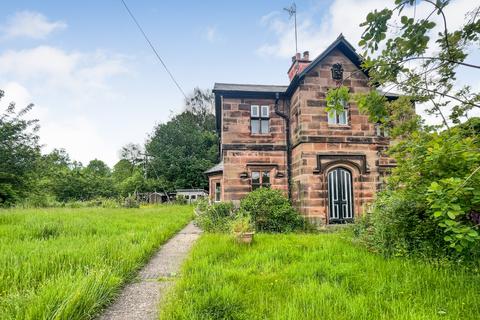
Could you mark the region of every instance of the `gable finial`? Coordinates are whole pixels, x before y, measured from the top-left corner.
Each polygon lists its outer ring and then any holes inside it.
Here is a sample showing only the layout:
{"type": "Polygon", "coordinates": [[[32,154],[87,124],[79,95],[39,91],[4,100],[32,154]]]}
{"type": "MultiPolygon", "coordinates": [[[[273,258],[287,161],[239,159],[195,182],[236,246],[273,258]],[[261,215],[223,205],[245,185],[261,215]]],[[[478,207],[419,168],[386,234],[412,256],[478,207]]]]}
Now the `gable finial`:
{"type": "Polygon", "coordinates": [[[294,16],[295,34],[295,53],[298,53],[297,36],[297,28],[296,9],[296,5],[294,1],[291,6],[283,9],[284,10],[288,12],[290,19],[293,15],[294,16]]]}

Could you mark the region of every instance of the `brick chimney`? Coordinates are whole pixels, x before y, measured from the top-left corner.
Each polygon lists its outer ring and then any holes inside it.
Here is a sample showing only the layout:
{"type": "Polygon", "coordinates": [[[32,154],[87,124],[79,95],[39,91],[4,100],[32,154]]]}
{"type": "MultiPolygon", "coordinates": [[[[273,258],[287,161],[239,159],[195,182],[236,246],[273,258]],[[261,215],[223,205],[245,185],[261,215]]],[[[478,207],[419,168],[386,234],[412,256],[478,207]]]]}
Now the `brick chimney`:
{"type": "Polygon", "coordinates": [[[300,73],[309,65],[311,61],[309,59],[309,51],[304,51],[302,57],[300,53],[296,53],[296,55],[292,57],[292,64],[288,71],[288,75],[291,82],[295,75],[300,73]]]}

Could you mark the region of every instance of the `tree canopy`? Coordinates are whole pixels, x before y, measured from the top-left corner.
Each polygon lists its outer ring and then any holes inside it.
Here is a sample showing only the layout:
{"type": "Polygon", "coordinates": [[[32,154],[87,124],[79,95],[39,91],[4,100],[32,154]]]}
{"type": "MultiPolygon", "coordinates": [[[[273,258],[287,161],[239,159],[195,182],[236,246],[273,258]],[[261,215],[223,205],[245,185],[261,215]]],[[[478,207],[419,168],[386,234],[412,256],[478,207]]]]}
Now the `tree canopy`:
{"type": "Polygon", "coordinates": [[[215,118],[212,112],[213,108],[213,94],[209,91],[203,91],[197,88],[191,97],[186,100],[186,108],[184,112],[175,116],[168,122],[157,126],[146,144],[149,164],[147,168],[149,177],[165,179],[165,189],[184,188],[206,188],[209,184],[203,172],[218,162],[218,138],[215,132],[215,118]]]}
{"type": "Polygon", "coordinates": [[[338,108],[338,98],[355,100],[361,111],[367,114],[371,120],[391,129],[395,140],[389,151],[390,156],[396,159],[397,165],[388,180],[386,190],[380,193],[371,210],[364,235],[370,244],[390,253],[401,254],[421,251],[422,254],[463,254],[464,258],[474,256],[480,246],[480,147],[478,118],[471,118],[471,113],[480,111],[480,96],[473,83],[458,82],[457,75],[459,68],[466,68],[480,74],[480,67],[468,61],[471,50],[478,50],[480,37],[480,7],[475,7],[466,15],[464,24],[455,30],[448,23],[448,10],[454,5],[446,0],[422,1],[422,5],[427,5],[431,8],[425,16],[416,13],[417,0],[395,0],[393,7],[375,10],[367,15],[365,22],[360,25],[365,29],[359,44],[365,50],[363,67],[369,72],[372,89],[369,93],[352,95],[342,86],[332,89],[327,95],[332,110],[338,108]],[[436,126],[426,125],[414,112],[413,105],[441,118],[443,124],[436,126]],[[404,96],[390,102],[377,90],[379,86],[385,92],[396,91],[404,96]]]}

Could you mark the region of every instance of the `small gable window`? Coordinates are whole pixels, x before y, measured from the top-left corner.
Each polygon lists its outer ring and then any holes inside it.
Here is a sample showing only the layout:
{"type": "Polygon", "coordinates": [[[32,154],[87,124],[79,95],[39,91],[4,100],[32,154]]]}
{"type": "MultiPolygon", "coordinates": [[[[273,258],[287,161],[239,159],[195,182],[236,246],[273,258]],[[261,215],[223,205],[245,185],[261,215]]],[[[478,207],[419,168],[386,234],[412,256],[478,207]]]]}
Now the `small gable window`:
{"type": "Polygon", "coordinates": [[[335,111],[337,110],[332,110],[328,112],[328,123],[331,124],[347,125],[348,123],[348,109],[347,104],[344,100],[343,105],[344,106],[343,111],[339,112],[335,111]]]}
{"type": "Polygon", "coordinates": [[[261,105],[263,106],[255,105],[251,105],[251,134],[269,134],[269,115],[270,113],[268,105],[261,105]]]}
{"type": "Polygon", "coordinates": [[[251,183],[252,191],[262,187],[266,187],[266,188],[270,187],[270,171],[264,170],[262,171],[252,171],[251,174],[251,183]]]}
{"type": "Polygon", "coordinates": [[[388,128],[383,126],[379,123],[377,123],[375,127],[376,133],[377,136],[384,137],[389,137],[389,132],[388,128]]]}

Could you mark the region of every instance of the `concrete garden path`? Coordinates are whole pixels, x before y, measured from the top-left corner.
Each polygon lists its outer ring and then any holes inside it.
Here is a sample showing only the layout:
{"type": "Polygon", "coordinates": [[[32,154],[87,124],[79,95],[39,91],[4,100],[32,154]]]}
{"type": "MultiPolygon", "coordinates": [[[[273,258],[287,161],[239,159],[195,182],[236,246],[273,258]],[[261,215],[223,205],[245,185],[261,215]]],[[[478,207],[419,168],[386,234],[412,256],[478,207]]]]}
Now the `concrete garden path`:
{"type": "Polygon", "coordinates": [[[144,268],[139,273],[137,280],[127,285],[117,299],[99,318],[100,320],[133,319],[137,320],[152,319],[158,319],[158,306],[161,299],[167,290],[173,283],[173,278],[179,270],[182,263],[191,248],[200,235],[201,231],[191,221],[186,227],[165,243],[144,268]]]}

